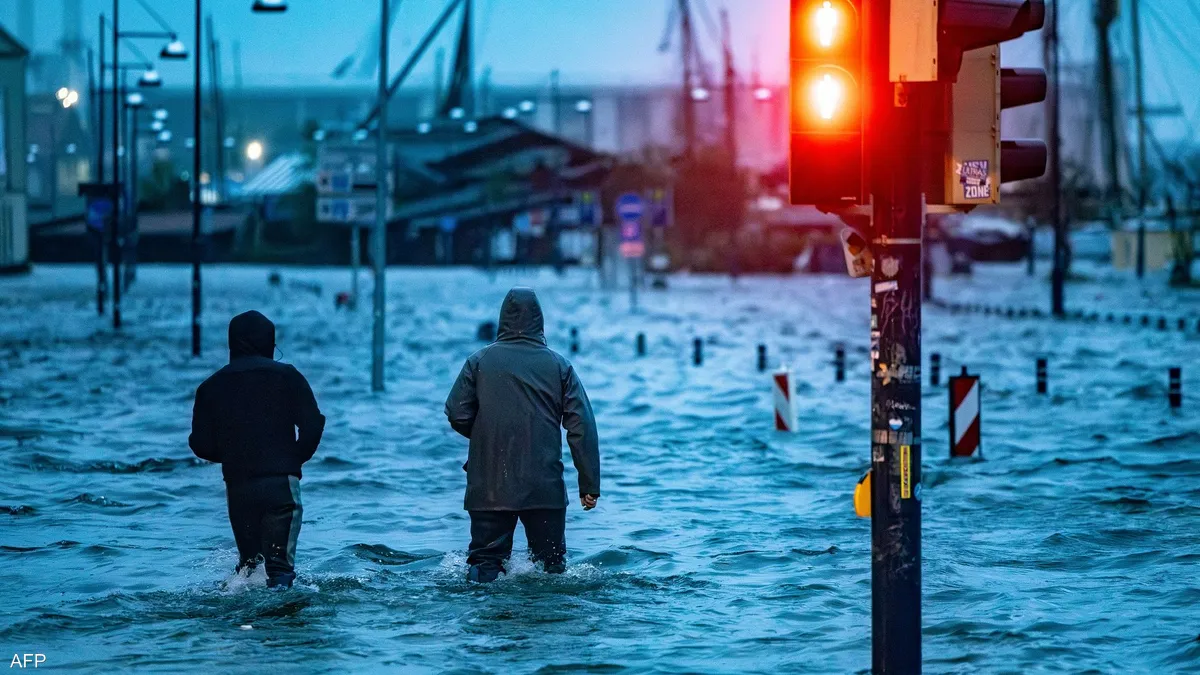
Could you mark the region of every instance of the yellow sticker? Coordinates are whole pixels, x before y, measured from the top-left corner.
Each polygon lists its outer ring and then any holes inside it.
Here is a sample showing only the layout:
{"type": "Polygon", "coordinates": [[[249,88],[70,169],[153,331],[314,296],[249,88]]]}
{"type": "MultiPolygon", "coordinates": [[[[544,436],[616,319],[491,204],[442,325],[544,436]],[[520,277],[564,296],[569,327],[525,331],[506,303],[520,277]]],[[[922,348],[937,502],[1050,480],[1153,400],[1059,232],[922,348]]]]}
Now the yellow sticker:
{"type": "Polygon", "coordinates": [[[901,498],[908,499],[912,497],[911,468],[911,457],[910,446],[903,444],[900,448],[900,478],[901,498]]]}

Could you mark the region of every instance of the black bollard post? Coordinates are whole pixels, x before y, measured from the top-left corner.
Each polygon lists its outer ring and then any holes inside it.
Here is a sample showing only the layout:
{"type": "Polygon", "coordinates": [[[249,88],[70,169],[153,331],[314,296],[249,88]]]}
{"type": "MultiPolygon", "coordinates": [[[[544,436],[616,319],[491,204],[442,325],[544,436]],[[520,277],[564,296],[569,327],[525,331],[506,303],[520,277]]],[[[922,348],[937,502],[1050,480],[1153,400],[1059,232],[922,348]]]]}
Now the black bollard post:
{"type": "Polygon", "coordinates": [[[1180,318],[1178,321],[1178,330],[1182,332],[1186,331],[1187,327],[1186,319],[1180,318]]]}
{"type": "Polygon", "coordinates": [[[1141,319],[1141,325],[1145,327],[1149,326],[1150,324],[1150,317],[1147,315],[1143,315],[1141,319]]]}
{"type": "Polygon", "coordinates": [[[765,372],[768,366],[768,362],[767,355],[768,357],[767,347],[764,343],[757,346],[757,366],[759,372],[765,372]]]}
{"type": "Polygon", "coordinates": [[[646,355],[646,337],[644,333],[638,333],[636,337],[636,352],[639,357],[646,355]]]}
{"type": "Polygon", "coordinates": [[[701,338],[698,337],[693,339],[693,364],[700,367],[703,363],[703,343],[701,338]]]}
{"type": "Polygon", "coordinates": [[[579,335],[578,328],[572,327],[570,330],[570,350],[572,354],[578,354],[580,350],[579,335]]]}
{"type": "Polygon", "coordinates": [[[1167,318],[1161,316],[1158,320],[1158,329],[1161,331],[1166,331],[1168,328],[1167,318]]]}
{"type": "Polygon", "coordinates": [[[845,379],[845,347],[841,344],[837,344],[835,351],[835,380],[842,383],[845,379]]]}
{"type": "Polygon", "coordinates": [[[1115,315],[1112,313],[1110,313],[1106,315],[1106,322],[1110,323],[1114,323],[1115,321],[1115,315]]]}
{"type": "Polygon", "coordinates": [[[940,386],[941,366],[941,355],[938,353],[931,353],[930,370],[930,385],[935,387],[940,386]]]}
{"type": "Polygon", "coordinates": [[[1127,325],[1131,324],[1132,323],[1132,319],[1131,315],[1126,314],[1123,318],[1123,323],[1127,325]]]}
{"type": "Polygon", "coordinates": [[[477,331],[477,339],[484,342],[490,343],[495,341],[497,328],[495,322],[488,321],[481,324],[480,325],[477,331]]]}
{"type": "Polygon", "coordinates": [[[1181,367],[1171,367],[1169,370],[1169,384],[1168,395],[1170,407],[1176,409],[1182,407],[1182,392],[1181,371],[1181,367]]]}
{"type": "Polygon", "coordinates": [[[1048,377],[1047,368],[1048,362],[1046,358],[1038,358],[1036,364],[1037,394],[1048,394],[1048,377]]]}

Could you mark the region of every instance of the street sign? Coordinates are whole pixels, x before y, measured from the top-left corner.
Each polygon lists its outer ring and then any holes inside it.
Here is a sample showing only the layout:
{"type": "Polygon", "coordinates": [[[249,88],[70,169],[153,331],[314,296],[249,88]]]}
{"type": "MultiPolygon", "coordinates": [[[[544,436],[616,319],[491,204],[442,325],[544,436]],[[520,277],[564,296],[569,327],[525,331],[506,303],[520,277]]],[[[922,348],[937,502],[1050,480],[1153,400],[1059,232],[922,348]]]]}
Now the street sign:
{"type": "Polygon", "coordinates": [[[88,227],[93,230],[103,232],[105,229],[105,222],[111,214],[113,210],[112,199],[105,197],[93,197],[87,200],[87,208],[85,220],[88,227]]]}
{"type": "Polygon", "coordinates": [[[660,229],[669,227],[673,218],[672,195],[669,189],[656,188],[649,191],[649,218],[651,227],[660,229]]]}
{"type": "Polygon", "coordinates": [[[620,224],[620,247],[621,255],[626,258],[639,258],[645,255],[645,245],[642,234],[642,218],[644,214],[644,203],[639,195],[632,193],[624,193],[617,199],[615,208],[620,224]]]}
{"type": "Polygon", "coordinates": [[[377,178],[375,148],[369,145],[327,146],[322,144],[317,151],[315,184],[318,194],[316,209],[317,220],[321,222],[372,227],[375,223],[377,178]]]}
{"type": "Polygon", "coordinates": [[[582,191],[577,194],[576,203],[578,211],[578,221],[580,226],[589,227],[593,227],[599,224],[602,220],[602,214],[600,204],[599,195],[597,191],[582,191]]]}

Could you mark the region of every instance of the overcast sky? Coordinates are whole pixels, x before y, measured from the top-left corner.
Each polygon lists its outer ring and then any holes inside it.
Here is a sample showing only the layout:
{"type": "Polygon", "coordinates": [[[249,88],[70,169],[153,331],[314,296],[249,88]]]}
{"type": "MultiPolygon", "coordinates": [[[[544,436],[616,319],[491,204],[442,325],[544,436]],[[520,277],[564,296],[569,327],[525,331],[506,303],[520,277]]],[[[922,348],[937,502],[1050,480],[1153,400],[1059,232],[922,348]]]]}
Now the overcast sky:
{"type": "MultiPolygon", "coordinates": [[[[564,84],[669,82],[678,79],[678,56],[657,51],[673,0],[475,0],[478,74],[485,65],[491,68],[493,83],[546,84],[551,69],[560,68],[564,84]]],[[[252,0],[204,0],[205,13],[213,13],[218,40],[222,42],[226,83],[232,80],[231,44],[240,43],[245,81],[251,85],[330,84],[330,71],[346,57],[366,47],[378,16],[379,0],[289,0],[290,9],[282,15],[252,15],[252,0]]],[[[1200,0],[1141,0],[1148,100],[1154,105],[1183,104],[1194,125],[1179,120],[1176,131],[1184,133],[1200,124],[1200,58],[1193,46],[1200,31],[1200,0]]],[[[785,83],[788,65],[786,55],[789,0],[691,0],[698,14],[694,23],[704,54],[714,64],[720,53],[714,37],[719,10],[725,6],[730,12],[738,68],[747,76],[757,62],[767,83],[785,83]]],[[[392,35],[393,69],[406,57],[449,0],[402,0],[392,35]]],[[[1091,17],[1094,0],[1062,0],[1064,64],[1091,61],[1096,49],[1091,17]]],[[[52,50],[62,34],[62,0],[0,0],[0,22],[19,33],[18,3],[30,2],[35,9],[35,49],[52,50]]],[[[192,0],[146,0],[191,44],[194,6],[192,0]]],[[[1041,65],[1040,34],[1004,46],[1005,65],[1041,65]]],[[[94,44],[98,13],[111,13],[112,0],[81,0],[84,38],[94,44]]],[[[128,29],[153,29],[156,25],[136,0],[121,0],[121,20],[128,29]]],[[[1130,55],[1129,0],[1122,0],[1121,24],[1113,34],[1118,60],[1130,55]]],[[[190,81],[190,64],[165,64],[161,70],[167,85],[190,81]]],[[[414,82],[428,81],[433,71],[432,55],[417,68],[414,82]]],[[[447,31],[437,45],[450,49],[454,31],[447,31]]],[[[148,40],[141,46],[152,55],[160,45],[148,40]]]]}

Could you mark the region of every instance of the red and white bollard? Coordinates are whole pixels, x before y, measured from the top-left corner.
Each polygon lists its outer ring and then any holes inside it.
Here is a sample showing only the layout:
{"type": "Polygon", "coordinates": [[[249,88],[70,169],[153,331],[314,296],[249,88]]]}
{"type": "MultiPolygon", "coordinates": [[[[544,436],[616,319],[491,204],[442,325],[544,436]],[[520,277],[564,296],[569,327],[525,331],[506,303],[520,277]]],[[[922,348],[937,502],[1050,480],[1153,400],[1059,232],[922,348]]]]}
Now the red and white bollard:
{"type": "Polygon", "coordinates": [[[950,457],[971,457],[981,446],[981,387],[979,375],[968,375],[965,365],[961,375],[949,378],[950,404],[949,428],[950,434],[950,457]]]}
{"type": "Polygon", "coordinates": [[[787,368],[782,368],[773,375],[774,407],[775,429],[782,432],[795,432],[797,424],[797,417],[795,407],[795,383],[787,368]]]}

